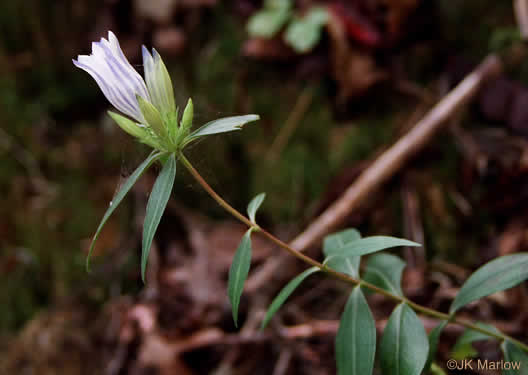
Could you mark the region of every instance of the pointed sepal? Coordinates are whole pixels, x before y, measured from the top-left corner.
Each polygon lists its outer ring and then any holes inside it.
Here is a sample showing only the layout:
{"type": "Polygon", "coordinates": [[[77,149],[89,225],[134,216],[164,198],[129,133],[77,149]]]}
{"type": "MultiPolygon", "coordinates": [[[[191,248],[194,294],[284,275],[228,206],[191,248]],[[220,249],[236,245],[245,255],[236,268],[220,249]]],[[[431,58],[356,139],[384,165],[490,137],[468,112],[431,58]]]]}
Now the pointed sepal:
{"type": "Polygon", "coordinates": [[[137,95],[138,104],[139,102],[140,109],[147,123],[147,124],[160,139],[166,139],[167,133],[164,123],[159,112],[155,106],[141,97],[137,95]]]}
{"type": "Polygon", "coordinates": [[[140,141],[154,148],[160,150],[164,148],[153,136],[145,127],[145,125],[137,123],[117,113],[108,110],[108,115],[127,133],[135,137],[140,141]]]}
{"type": "Polygon", "coordinates": [[[152,102],[161,114],[174,113],[176,109],[173,88],[169,73],[158,52],[154,48],[152,55],[143,45],[142,50],[146,83],[152,102]]]}
{"type": "Polygon", "coordinates": [[[192,126],[194,112],[192,99],[190,97],[189,99],[183,113],[181,123],[180,125],[182,130],[186,133],[188,132],[188,131],[192,126]]]}
{"type": "Polygon", "coordinates": [[[148,134],[144,128],[140,125],[133,121],[115,112],[108,111],[108,115],[127,133],[142,140],[146,138],[148,134]]]}

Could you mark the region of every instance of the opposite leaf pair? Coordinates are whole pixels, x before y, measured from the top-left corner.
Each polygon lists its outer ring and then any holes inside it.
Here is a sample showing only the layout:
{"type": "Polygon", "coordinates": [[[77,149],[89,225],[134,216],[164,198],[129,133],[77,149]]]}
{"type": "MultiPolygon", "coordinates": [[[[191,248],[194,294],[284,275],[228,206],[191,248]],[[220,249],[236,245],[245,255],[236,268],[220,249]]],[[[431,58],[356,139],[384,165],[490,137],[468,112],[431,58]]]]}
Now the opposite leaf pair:
{"type": "MultiPolygon", "coordinates": [[[[428,371],[435,357],[440,334],[457,310],[470,302],[493,293],[513,287],[528,278],[528,254],[517,254],[498,258],[484,265],[473,274],[462,287],[452,304],[450,315],[437,312],[437,318],[445,319],[427,337],[423,325],[412,309],[421,307],[406,300],[401,289],[401,279],[405,263],[395,255],[381,253],[370,256],[367,260],[362,279],[359,278],[359,266],[361,255],[396,246],[414,246],[418,244],[402,239],[378,236],[362,238],[357,230],[350,229],[327,236],[324,241],[323,251],[326,256],[324,266],[353,277],[363,288],[359,286],[354,287],[341,317],[339,329],[336,338],[336,358],[339,375],[362,374],[372,374],[376,349],[376,334],[375,323],[363,293],[374,287],[389,292],[399,303],[392,313],[382,336],[378,354],[383,373],[393,373],[409,375],[418,375],[423,371],[428,371]]],[[[475,341],[493,338],[504,341],[501,346],[505,358],[520,358],[528,362],[528,356],[520,348],[521,343],[505,336],[492,326],[479,323],[475,325],[466,323],[467,331],[458,341],[454,351],[475,341]]],[[[311,267],[290,281],[271,303],[262,325],[264,327],[296,288],[310,275],[325,270],[317,267],[311,267]]]]}
{"type": "MultiPolygon", "coordinates": [[[[373,372],[376,349],[376,334],[375,321],[365,298],[362,289],[359,285],[353,288],[341,318],[335,344],[337,369],[339,375],[369,374],[373,372]]],[[[381,366],[385,373],[418,374],[423,369],[427,359],[428,347],[427,337],[422,325],[413,310],[403,302],[393,311],[380,345],[381,359],[381,366]],[[395,335],[403,329],[414,337],[400,337],[395,335]],[[411,352],[417,352],[416,356],[408,357],[411,352]],[[425,349],[425,354],[419,352],[425,349]]],[[[403,239],[384,236],[362,237],[356,229],[348,229],[325,237],[323,244],[323,252],[325,256],[324,266],[345,274],[359,281],[359,266],[362,255],[398,246],[420,246],[417,243],[403,239]]],[[[376,286],[402,295],[400,283],[404,262],[391,254],[375,254],[368,259],[364,279],[370,279],[376,286]]],[[[271,304],[265,317],[262,326],[266,325],[286,300],[309,275],[326,270],[313,266],[297,276],[284,287],[271,304]]]]}

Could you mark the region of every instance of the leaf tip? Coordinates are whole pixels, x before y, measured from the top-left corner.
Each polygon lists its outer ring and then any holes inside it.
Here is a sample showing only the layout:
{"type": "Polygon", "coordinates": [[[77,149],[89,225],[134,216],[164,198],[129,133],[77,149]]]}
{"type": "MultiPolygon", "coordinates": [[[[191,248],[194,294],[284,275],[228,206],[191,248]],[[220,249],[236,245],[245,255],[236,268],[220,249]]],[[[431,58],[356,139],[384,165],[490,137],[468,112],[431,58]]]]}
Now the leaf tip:
{"type": "Polygon", "coordinates": [[[95,245],[96,237],[95,235],[94,238],[93,238],[86,258],[85,267],[87,273],[91,273],[91,266],[90,262],[92,253],[95,245]]]}
{"type": "Polygon", "coordinates": [[[141,271],[141,279],[144,285],[146,285],[145,274],[146,267],[142,264],[141,271]]]}
{"type": "Polygon", "coordinates": [[[266,195],[265,193],[260,193],[252,199],[247,208],[247,212],[251,222],[255,224],[256,224],[256,214],[261,205],[265,199],[266,195]]]}
{"type": "Polygon", "coordinates": [[[256,114],[253,114],[249,115],[248,123],[249,122],[257,121],[261,119],[260,116],[261,115],[256,114]]]}
{"type": "Polygon", "coordinates": [[[238,328],[238,305],[235,305],[235,301],[232,301],[232,306],[231,304],[232,310],[232,315],[233,321],[235,328],[238,328]]]}
{"type": "Polygon", "coordinates": [[[85,269],[86,273],[91,273],[90,260],[88,256],[85,263],[85,269]]]}

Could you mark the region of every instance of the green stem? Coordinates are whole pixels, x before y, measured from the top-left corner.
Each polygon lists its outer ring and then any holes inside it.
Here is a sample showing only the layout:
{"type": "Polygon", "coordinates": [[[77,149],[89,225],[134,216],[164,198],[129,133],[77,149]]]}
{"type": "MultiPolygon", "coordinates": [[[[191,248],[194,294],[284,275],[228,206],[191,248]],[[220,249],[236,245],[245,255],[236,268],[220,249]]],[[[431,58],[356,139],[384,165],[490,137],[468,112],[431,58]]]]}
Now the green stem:
{"type": "Polygon", "coordinates": [[[294,249],[247,218],[234,208],[215,192],[212,187],[208,184],[183,154],[180,154],[180,160],[195,179],[202,187],[216,202],[237,219],[249,227],[260,233],[274,243],[305,263],[316,267],[335,278],[355,286],[360,285],[399,303],[405,303],[420,313],[442,320],[446,320],[450,323],[459,325],[495,338],[499,340],[507,340],[515,344],[519,347],[528,352],[528,345],[525,344],[507,335],[488,330],[468,321],[458,319],[451,315],[437,311],[415,303],[402,296],[395,295],[370,283],[336,271],[317,261],[294,249]]]}

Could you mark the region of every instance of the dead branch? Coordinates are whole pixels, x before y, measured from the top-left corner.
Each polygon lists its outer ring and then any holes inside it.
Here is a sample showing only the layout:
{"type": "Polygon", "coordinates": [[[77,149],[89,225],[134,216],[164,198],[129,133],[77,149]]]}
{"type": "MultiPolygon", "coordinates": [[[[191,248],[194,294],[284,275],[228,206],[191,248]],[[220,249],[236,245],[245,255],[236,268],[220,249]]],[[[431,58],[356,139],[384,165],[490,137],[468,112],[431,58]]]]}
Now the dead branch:
{"type": "MultiPolygon", "coordinates": [[[[341,197],[337,200],[291,242],[290,246],[301,252],[313,246],[321,240],[323,236],[339,227],[351,213],[355,209],[371,194],[404,166],[407,161],[427,144],[435,133],[445,124],[448,119],[471,100],[479,90],[483,83],[494,77],[498,76],[502,70],[502,61],[495,55],[489,55],[483,62],[438,103],[404,136],[372,163],[344,193],[341,197]]],[[[269,259],[247,282],[248,291],[255,290],[262,286],[274,275],[277,268],[283,261],[284,257],[279,256],[269,259]]]]}

